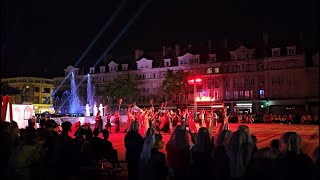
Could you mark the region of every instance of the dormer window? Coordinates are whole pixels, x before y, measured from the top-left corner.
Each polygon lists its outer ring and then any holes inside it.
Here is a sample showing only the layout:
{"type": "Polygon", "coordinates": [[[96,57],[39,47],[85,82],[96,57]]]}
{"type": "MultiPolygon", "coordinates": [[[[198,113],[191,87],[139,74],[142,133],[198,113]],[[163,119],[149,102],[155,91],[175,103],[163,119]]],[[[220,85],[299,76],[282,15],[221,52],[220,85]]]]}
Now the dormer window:
{"type": "Polygon", "coordinates": [[[94,74],[95,72],[95,68],[94,67],[90,67],[89,70],[90,70],[90,74],[94,74]]]}
{"type": "Polygon", "coordinates": [[[296,47],[294,46],[290,47],[287,47],[287,55],[289,56],[296,55],[296,47]]]}
{"type": "Polygon", "coordinates": [[[272,57],[275,57],[280,56],[280,48],[272,48],[272,57]]]}
{"type": "Polygon", "coordinates": [[[105,66],[100,66],[100,73],[105,73],[105,66]]]}
{"type": "Polygon", "coordinates": [[[166,59],[162,60],[164,61],[164,67],[170,67],[171,65],[171,59],[166,59]]]}
{"type": "Polygon", "coordinates": [[[127,71],[128,69],[128,64],[122,64],[122,71],[127,71]]]}

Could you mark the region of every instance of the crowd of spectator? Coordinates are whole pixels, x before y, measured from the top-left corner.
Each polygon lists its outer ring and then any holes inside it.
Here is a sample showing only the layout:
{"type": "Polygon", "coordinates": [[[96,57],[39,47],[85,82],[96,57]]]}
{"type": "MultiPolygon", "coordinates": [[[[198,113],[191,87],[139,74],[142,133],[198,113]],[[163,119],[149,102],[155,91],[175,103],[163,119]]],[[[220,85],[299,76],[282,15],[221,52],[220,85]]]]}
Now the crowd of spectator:
{"type": "MultiPolygon", "coordinates": [[[[148,179],[156,180],[173,179],[189,179],[202,178],[227,180],[242,179],[256,180],[261,179],[271,180],[276,179],[299,179],[310,180],[319,178],[319,146],[315,151],[314,156],[315,161],[301,151],[300,146],[302,140],[298,133],[292,132],[286,132],[278,139],[273,139],[269,147],[258,149],[256,136],[251,134],[248,126],[240,124],[236,131],[224,130],[211,137],[207,127],[201,127],[197,134],[191,133],[188,127],[179,124],[173,130],[165,147],[161,135],[156,132],[153,127],[149,127],[144,136],[139,133],[139,121],[133,120],[124,140],[129,180],[148,179]],[[166,150],[166,154],[160,151],[166,150]]],[[[61,127],[53,120],[41,120],[40,127],[36,129],[36,119],[29,119],[27,129],[19,129],[17,122],[1,122],[0,126],[1,168],[1,179],[33,180],[70,179],[97,179],[105,169],[105,164],[110,163],[113,169],[122,168],[119,162],[117,151],[109,140],[109,131],[96,129],[92,131],[89,125],[79,126],[75,132],[74,137],[69,136],[73,125],[69,122],[63,122],[61,127]],[[103,138],[98,137],[102,132],[103,138]]]]}

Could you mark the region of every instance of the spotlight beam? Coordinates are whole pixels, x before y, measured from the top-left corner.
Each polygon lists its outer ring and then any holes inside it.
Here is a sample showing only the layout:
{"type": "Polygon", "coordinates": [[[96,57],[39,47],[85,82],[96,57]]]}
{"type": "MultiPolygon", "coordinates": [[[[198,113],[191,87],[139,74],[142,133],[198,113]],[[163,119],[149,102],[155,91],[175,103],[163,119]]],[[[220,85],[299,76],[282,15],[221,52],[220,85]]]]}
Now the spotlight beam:
{"type": "MultiPolygon", "coordinates": [[[[110,51],[115,45],[123,35],[129,28],[134,22],[136,19],[143,11],[152,0],[146,0],[143,5],[139,8],[137,12],[130,20],[126,25],[120,32],[116,37],[111,43],[109,47],[107,48],[94,65],[93,67],[96,67],[102,60],[110,51]]],[[[79,83],[76,87],[76,88],[75,92],[82,83],[84,80],[88,78],[88,76],[85,76],[79,83]]],[[[69,96],[62,104],[59,108],[58,111],[62,108],[62,107],[72,95],[71,93],[69,96]]]]}
{"type": "MultiPolygon", "coordinates": [[[[127,1],[128,0],[122,0],[120,5],[108,20],[100,30],[93,40],[91,42],[87,48],[82,54],[75,64],[74,67],[78,66],[84,58],[92,48],[96,42],[101,36],[105,31],[111,24],[115,18],[123,8],[125,5],[127,1]]],[[[67,77],[63,79],[63,80],[54,92],[52,96],[56,95],[55,94],[61,87],[67,79],[68,77],[67,77]]],[[[69,76],[71,74],[67,75],[69,76]]]]}
{"type": "Polygon", "coordinates": [[[93,67],[96,67],[102,60],[110,51],[115,45],[123,35],[129,28],[134,22],[136,19],[143,11],[151,1],[152,0],[149,0],[145,1],[143,5],[139,8],[137,13],[132,17],[128,23],[120,32],[116,37],[111,43],[110,45],[104,52],[97,61],[94,65],[93,67]]]}

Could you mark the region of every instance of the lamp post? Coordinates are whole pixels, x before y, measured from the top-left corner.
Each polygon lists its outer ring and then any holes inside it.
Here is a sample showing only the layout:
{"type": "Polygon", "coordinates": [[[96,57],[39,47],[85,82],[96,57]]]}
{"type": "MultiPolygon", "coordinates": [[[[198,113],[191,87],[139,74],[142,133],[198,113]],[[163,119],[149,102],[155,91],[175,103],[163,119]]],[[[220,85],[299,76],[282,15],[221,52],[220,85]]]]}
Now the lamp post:
{"type": "Polygon", "coordinates": [[[202,83],[202,79],[198,78],[192,78],[194,79],[190,79],[188,80],[188,84],[193,84],[194,90],[194,104],[195,118],[197,117],[197,106],[196,95],[197,91],[196,84],[200,84],[202,83]]]}

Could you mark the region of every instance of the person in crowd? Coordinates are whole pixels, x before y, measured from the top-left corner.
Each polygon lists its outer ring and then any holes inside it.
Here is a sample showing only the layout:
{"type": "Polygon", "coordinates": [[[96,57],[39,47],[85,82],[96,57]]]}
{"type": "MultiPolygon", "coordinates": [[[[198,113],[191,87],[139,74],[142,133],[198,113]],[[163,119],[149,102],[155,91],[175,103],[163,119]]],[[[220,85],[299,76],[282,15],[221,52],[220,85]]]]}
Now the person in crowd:
{"type": "Polygon", "coordinates": [[[266,147],[259,150],[253,155],[249,164],[246,170],[245,180],[256,180],[258,179],[261,180],[268,180],[272,179],[272,168],[275,161],[278,157],[278,153],[275,151],[270,147],[266,147]]]}
{"type": "Polygon", "coordinates": [[[51,170],[52,170],[50,174],[55,175],[56,178],[66,178],[76,174],[76,169],[74,169],[74,164],[73,164],[76,160],[74,156],[75,148],[75,146],[73,142],[73,139],[69,134],[71,131],[72,124],[67,121],[62,123],[62,132],[57,136],[54,147],[53,156],[52,161],[53,159],[53,165],[51,170]]]}
{"type": "Polygon", "coordinates": [[[216,139],[215,146],[213,150],[212,159],[213,157],[213,167],[214,179],[225,180],[229,179],[230,175],[229,157],[228,156],[226,151],[226,147],[230,141],[230,138],[232,134],[232,131],[228,130],[224,130],[220,132],[219,133],[216,139]]]}
{"type": "Polygon", "coordinates": [[[143,144],[143,139],[141,135],[139,133],[139,125],[138,121],[134,120],[135,121],[132,121],[129,132],[125,135],[124,142],[126,150],[126,157],[128,168],[128,179],[131,180],[138,180],[139,178],[139,158],[142,150],[143,144]]]}
{"type": "Polygon", "coordinates": [[[230,142],[226,149],[227,149],[227,153],[229,157],[230,173],[230,177],[233,179],[243,179],[245,175],[245,172],[250,160],[252,151],[254,144],[251,137],[248,126],[243,125],[238,127],[238,130],[233,133],[231,137],[230,142]]]}
{"type": "Polygon", "coordinates": [[[279,155],[280,155],[280,140],[278,139],[274,139],[272,140],[270,145],[273,151],[279,155]]]}
{"type": "Polygon", "coordinates": [[[102,149],[102,145],[103,141],[99,136],[100,132],[99,128],[95,128],[93,131],[93,136],[94,136],[90,141],[91,147],[92,145],[92,150],[94,158],[94,160],[98,162],[100,160],[103,158],[103,153],[104,153],[102,149]]]}
{"type": "Polygon", "coordinates": [[[113,165],[113,168],[122,168],[119,162],[118,157],[118,152],[117,150],[113,148],[112,142],[109,141],[109,136],[110,134],[108,130],[107,129],[103,129],[102,132],[104,139],[102,141],[101,149],[103,157],[113,165]]]}
{"type": "Polygon", "coordinates": [[[78,168],[85,167],[87,167],[91,165],[91,159],[93,154],[92,151],[92,147],[89,140],[86,139],[86,137],[88,129],[87,127],[83,125],[77,131],[76,136],[73,141],[76,146],[76,149],[74,153],[75,153],[77,161],[75,162],[74,162],[77,167],[78,165],[78,168]]]}
{"type": "Polygon", "coordinates": [[[164,143],[162,140],[162,135],[160,134],[154,134],[154,131],[149,131],[152,133],[149,133],[145,140],[143,149],[150,151],[150,153],[142,153],[144,152],[143,150],[140,156],[140,173],[139,178],[149,180],[149,179],[158,180],[165,180],[167,176],[168,170],[166,165],[166,161],[165,154],[159,151],[163,148],[164,143]]]}
{"type": "Polygon", "coordinates": [[[300,147],[302,139],[301,138],[296,132],[285,132],[280,138],[280,147],[281,157],[277,159],[275,163],[274,164],[272,172],[274,172],[273,175],[272,179],[280,180],[287,179],[302,179],[307,180],[311,179],[312,175],[313,165],[312,159],[307,155],[301,152],[300,147]]]}
{"type": "Polygon", "coordinates": [[[203,127],[201,127],[198,132],[197,138],[195,143],[193,147],[191,149],[192,167],[191,172],[191,176],[194,178],[201,177],[205,178],[206,177],[212,177],[212,171],[211,171],[213,167],[212,154],[212,144],[210,136],[210,134],[207,128],[203,127]]]}
{"type": "Polygon", "coordinates": [[[182,126],[178,125],[175,129],[171,136],[170,140],[167,144],[166,148],[167,154],[167,158],[168,166],[170,169],[170,174],[172,179],[184,179],[188,177],[189,177],[190,171],[191,160],[190,153],[190,147],[188,133],[186,129],[182,126]]]}
{"type": "Polygon", "coordinates": [[[255,135],[251,135],[252,140],[254,144],[254,145],[251,156],[253,156],[257,151],[258,153],[257,141],[257,137],[255,135]]]}
{"type": "Polygon", "coordinates": [[[100,110],[98,110],[95,120],[96,121],[95,126],[97,128],[100,130],[101,133],[102,129],[103,122],[100,110]]]}
{"type": "Polygon", "coordinates": [[[26,128],[26,133],[36,133],[36,119],[32,118],[30,119],[28,119],[28,126],[26,128]]]}
{"type": "Polygon", "coordinates": [[[320,179],[320,165],[319,150],[319,146],[314,150],[313,155],[315,167],[313,170],[312,176],[312,180],[316,180],[320,179]]]}
{"type": "Polygon", "coordinates": [[[41,159],[43,155],[44,152],[42,146],[39,142],[38,136],[37,135],[35,131],[31,130],[26,133],[22,144],[16,148],[13,155],[10,159],[11,163],[10,161],[11,168],[9,168],[15,170],[10,174],[10,178],[13,179],[23,180],[40,179],[42,178],[42,174],[40,175],[39,173],[43,172],[41,159]]]}

